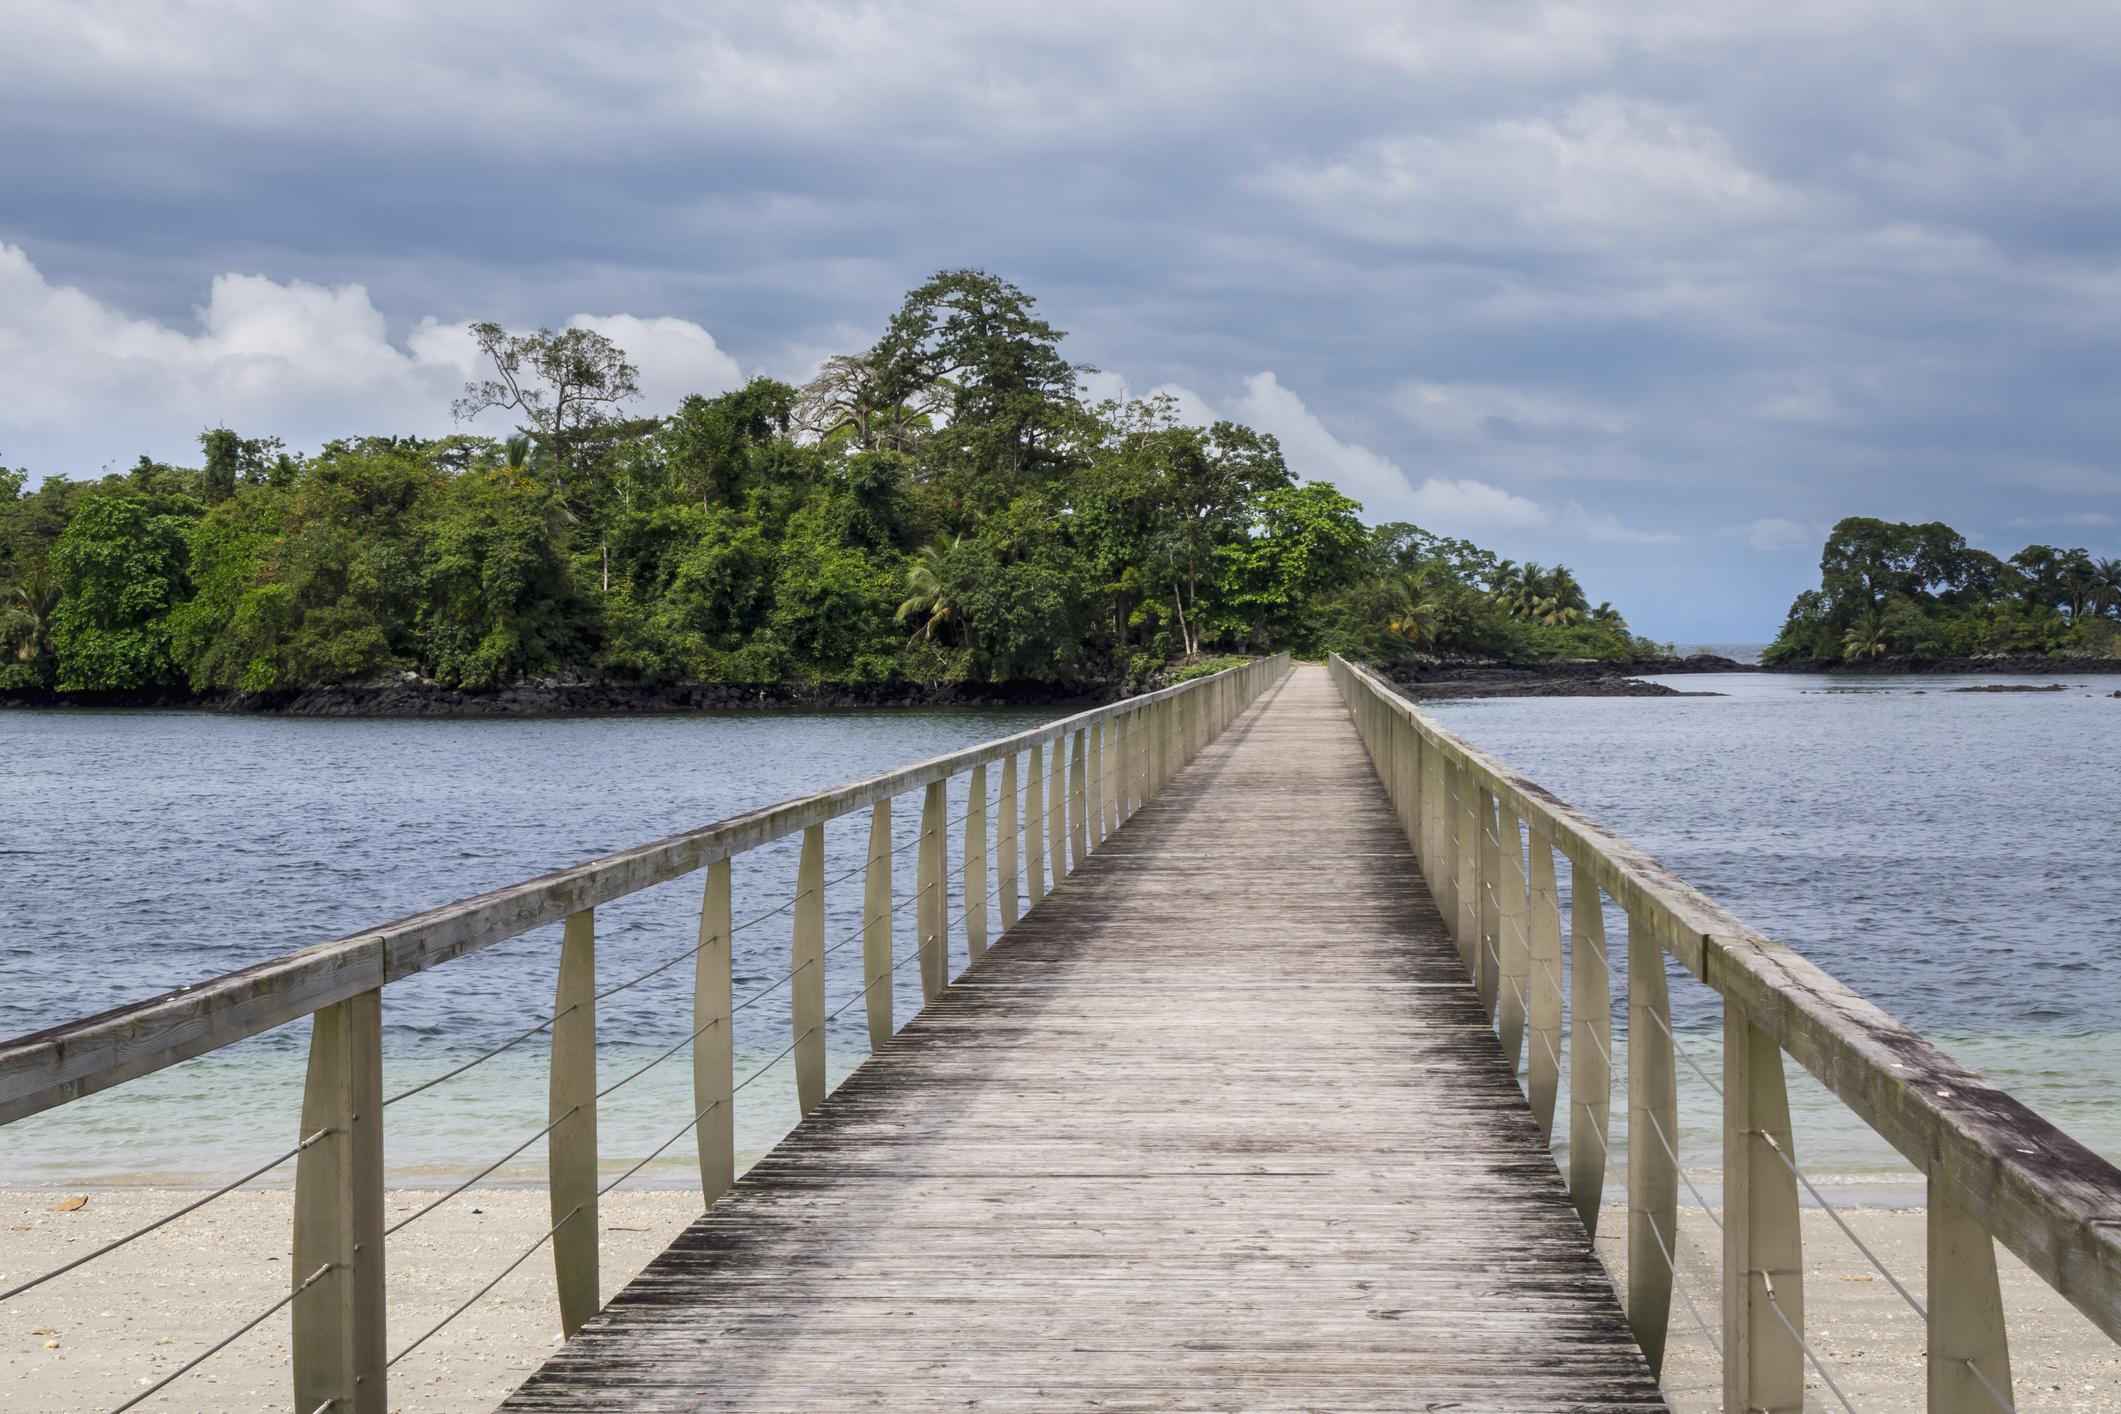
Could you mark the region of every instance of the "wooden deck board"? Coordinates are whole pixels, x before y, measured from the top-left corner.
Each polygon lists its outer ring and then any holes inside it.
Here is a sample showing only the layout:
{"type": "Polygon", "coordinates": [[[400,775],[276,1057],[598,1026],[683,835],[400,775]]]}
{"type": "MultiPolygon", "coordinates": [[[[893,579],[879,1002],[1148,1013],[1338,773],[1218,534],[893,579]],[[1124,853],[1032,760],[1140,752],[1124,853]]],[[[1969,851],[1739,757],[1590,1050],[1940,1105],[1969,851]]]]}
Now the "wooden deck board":
{"type": "Polygon", "coordinates": [[[505,1404],[508,1410],[1649,1410],[1665,1408],[1487,1025],[1327,673],[1297,668],[692,1226],[505,1404]]]}

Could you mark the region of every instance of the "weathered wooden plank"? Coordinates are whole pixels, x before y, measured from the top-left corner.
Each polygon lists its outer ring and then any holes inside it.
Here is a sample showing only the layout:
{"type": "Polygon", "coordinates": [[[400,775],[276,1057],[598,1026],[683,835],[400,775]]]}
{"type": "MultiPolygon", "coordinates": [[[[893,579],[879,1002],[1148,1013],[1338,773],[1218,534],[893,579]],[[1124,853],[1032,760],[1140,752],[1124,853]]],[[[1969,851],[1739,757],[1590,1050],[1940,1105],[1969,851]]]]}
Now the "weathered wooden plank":
{"type": "Polygon", "coordinates": [[[1407,837],[1321,671],[1296,672],[1084,860],[1077,873],[869,1060],[510,1400],[515,1410],[1204,1409],[1654,1410],[1664,1408],[1415,868],[1407,837]]]}

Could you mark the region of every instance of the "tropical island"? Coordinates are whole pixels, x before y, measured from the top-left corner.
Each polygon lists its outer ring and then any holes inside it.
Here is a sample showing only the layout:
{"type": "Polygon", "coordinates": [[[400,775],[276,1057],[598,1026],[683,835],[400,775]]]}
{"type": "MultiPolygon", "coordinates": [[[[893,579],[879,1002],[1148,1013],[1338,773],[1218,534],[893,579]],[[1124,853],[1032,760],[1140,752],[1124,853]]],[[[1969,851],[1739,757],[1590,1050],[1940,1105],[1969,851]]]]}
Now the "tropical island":
{"type": "Polygon", "coordinates": [[[951,270],[916,287],[868,350],[834,358],[803,388],[762,377],[721,396],[690,396],[667,418],[631,417],[639,372],[613,342],[586,328],[523,334],[473,325],[492,376],[466,386],[459,418],[502,408],[521,421],[516,436],[353,436],[306,455],[223,426],[202,433],[196,468],[151,460],[91,481],[0,469],[0,696],[19,702],[202,702],[270,710],[322,692],[362,689],[449,704],[531,683],[583,689],[573,701],[643,705],[789,700],[926,700],[1109,690],[1214,669],[1223,653],[1337,652],[1387,666],[1454,656],[1507,664],[1563,659],[1622,664],[1670,652],[1635,637],[1610,604],[1593,605],[1567,568],[1518,563],[1406,522],[1365,526],[1357,501],[1289,466],[1275,438],[1234,422],[1186,425],[1167,396],[1091,404],[1055,330],[1021,289],[981,271],[951,270]]]}
{"type": "Polygon", "coordinates": [[[1964,536],[1943,523],[1906,524],[1853,516],[1835,524],[1822,551],[1820,587],[1800,593],[1762,662],[1778,668],[2053,667],[2057,661],[2121,670],[2121,559],[2096,559],[2083,549],[2033,544],[2005,559],[1969,545],[1964,536]]]}

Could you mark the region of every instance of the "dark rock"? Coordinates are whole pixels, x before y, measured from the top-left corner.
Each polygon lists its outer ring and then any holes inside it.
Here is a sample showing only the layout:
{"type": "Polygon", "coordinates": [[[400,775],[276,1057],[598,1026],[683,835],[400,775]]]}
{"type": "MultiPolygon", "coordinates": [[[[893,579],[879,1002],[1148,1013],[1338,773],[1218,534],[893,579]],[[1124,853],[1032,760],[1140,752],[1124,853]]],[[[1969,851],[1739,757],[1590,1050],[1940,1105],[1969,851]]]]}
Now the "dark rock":
{"type": "Polygon", "coordinates": [[[2043,686],[2024,684],[1986,684],[1956,688],[1949,690],[1956,693],[2045,693],[2066,691],[2066,685],[2058,683],[2043,686]]]}
{"type": "Polygon", "coordinates": [[[134,693],[36,693],[0,697],[0,707],[83,708],[167,708],[306,717],[517,717],[785,709],[804,710],[963,706],[1056,707],[1108,702],[1125,694],[1122,683],[1089,679],[1062,683],[946,684],[641,684],[572,679],[533,681],[490,689],[454,689],[405,672],[362,683],[254,694],[219,692],[196,694],[175,690],[134,693]]]}

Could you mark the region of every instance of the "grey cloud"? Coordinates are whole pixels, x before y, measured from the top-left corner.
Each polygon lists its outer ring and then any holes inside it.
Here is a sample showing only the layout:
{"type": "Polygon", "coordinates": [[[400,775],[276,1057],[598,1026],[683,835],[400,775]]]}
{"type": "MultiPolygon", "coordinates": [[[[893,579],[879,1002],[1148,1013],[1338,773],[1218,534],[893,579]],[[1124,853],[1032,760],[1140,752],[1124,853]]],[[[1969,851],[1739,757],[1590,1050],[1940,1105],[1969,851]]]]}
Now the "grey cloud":
{"type": "MultiPolygon", "coordinates": [[[[23,137],[0,152],[0,230],[50,282],[183,332],[221,274],[365,288],[400,351],[425,317],[553,323],[580,311],[692,320],[744,365],[785,374],[874,330],[907,286],[943,264],[981,264],[1030,288],[1085,358],[1145,386],[1180,384],[1217,407],[1281,408],[1324,474],[1361,475],[1378,514],[1413,505],[1520,558],[1564,559],[1650,632],[1681,638],[1763,637],[1810,572],[1799,538],[1846,513],[1947,520],[1992,539],[2013,519],[2121,514],[2113,393],[2121,371],[2121,14],[2088,0],[2024,7],[1889,0],[1791,0],[1711,7],[1661,0],[1504,7],[1478,0],[1065,6],[729,4],[589,13],[551,3],[291,7],[204,3],[83,10],[62,0],[16,0],[0,69],[0,122],[23,137]],[[1773,550],[1736,555],[1728,526],[1773,550]]],[[[37,440],[49,470],[130,458],[102,419],[37,440]]],[[[2115,554],[2115,526],[2083,518],[2073,528],[2115,554]]],[[[27,444],[0,420],[0,455],[27,444]]]]}

